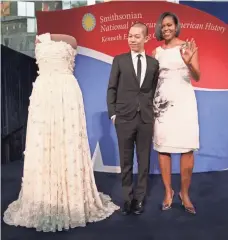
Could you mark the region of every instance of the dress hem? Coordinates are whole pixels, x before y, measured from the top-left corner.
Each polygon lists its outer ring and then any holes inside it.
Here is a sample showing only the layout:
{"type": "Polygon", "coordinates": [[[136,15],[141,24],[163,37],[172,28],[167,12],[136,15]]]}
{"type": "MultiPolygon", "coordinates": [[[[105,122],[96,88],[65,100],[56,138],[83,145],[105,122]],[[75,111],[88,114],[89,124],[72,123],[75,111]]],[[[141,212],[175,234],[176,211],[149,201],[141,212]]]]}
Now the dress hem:
{"type": "Polygon", "coordinates": [[[194,152],[199,150],[200,149],[195,147],[194,149],[193,147],[191,148],[176,147],[168,146],[162,146],[155,143],[154,144],[154,150],[158,152],[171,153],[187,153],[193,151],[194,151],[194,152]]]}

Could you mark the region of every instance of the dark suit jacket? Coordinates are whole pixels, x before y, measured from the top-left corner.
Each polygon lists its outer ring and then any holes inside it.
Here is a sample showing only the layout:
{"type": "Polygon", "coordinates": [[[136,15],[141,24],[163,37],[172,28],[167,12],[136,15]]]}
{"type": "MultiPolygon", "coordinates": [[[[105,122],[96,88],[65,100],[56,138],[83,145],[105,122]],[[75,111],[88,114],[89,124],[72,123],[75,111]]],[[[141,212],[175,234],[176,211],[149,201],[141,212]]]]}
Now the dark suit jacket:
{"type": "Polygon", "coordinates": [[[159,71],[159,65],[157,60],[150,56],[146,55],[147,63],[147,67],[145,77],[141,88],[136,76],[131,55],[131,52],[123,54],[119,55],[114,58],[110,75],[109,83],[107,93],[107,101],[109,117],[116,115],[116,124],[120,121],[127,121],[131,120],[135,117],[138,108],[140,108],[141,116],[142,120],[146,123],[150,123],[154,120],[153,111],[153,99],[155,92],[157,84],[159,71]]]}

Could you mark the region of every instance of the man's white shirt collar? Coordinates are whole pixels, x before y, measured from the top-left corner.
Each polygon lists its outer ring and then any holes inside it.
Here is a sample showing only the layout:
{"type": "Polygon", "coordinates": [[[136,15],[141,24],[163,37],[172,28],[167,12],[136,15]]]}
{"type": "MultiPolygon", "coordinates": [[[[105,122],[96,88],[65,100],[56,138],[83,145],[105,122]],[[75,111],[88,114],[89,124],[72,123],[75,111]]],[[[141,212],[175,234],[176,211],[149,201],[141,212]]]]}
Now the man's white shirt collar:
{"type": "Polygon", "coordinates": [[[145,55],[145,51],[141,52],[142,53],[131,51],[131,55],[134,60],[135,57],[136,59],[138,55],[141,54],[143,58],[144,57],[147,55],[145,55]]]}

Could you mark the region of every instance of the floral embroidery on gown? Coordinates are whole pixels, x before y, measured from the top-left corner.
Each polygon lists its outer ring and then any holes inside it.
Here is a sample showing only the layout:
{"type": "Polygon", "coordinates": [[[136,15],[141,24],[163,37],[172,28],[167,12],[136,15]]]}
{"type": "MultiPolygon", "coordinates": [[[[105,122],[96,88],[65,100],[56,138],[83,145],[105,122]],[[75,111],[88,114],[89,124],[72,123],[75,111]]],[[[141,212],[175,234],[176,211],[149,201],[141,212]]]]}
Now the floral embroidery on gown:
{"type": "Polygon", "coordinates": [[[4,222],[10,225],[21,226],[29,228],[36,228],[37,231],[53,232],[71,228],[86,226],[86,222],[94,222],[102,220],[110,216],[116,210],[120,208],[111,201],[109,196],[98,192],[94,178],[91,158],[88,140],[82,93],[73,73],[76,50],[66,43],[52,41],[49,33],[38,36],[40,43],[37,44],[35,50],[37,62],[39,66],[39,74],[33,86],[33,90],[30,99],[29,114],[28,118],[24,167],[21,190],[18,199],[9,205],[4,214],[4,222]]]}

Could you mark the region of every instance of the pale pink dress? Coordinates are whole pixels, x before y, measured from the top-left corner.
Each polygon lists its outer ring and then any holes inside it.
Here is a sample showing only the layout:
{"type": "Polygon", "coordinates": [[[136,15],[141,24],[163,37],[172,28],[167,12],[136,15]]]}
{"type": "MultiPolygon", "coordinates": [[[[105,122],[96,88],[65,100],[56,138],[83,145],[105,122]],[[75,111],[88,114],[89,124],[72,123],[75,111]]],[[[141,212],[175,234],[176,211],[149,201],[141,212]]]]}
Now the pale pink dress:
{"type": "Polygon", "coordinates": [[[180,47],[179,46],[168,49],[164,49],[159,46],[156,50],[156,54],[155,58],[159,61],[160,69],[159,78],[154,100],[154,109],[156,117],[154,128],[154,149],[159,152],[174,153],[183,153],[198,150],[199,148],[199,129],[198,118],[197,103],[194,90],[191,82],[189,69],[185,64],[180,53],[180,47]]]}

